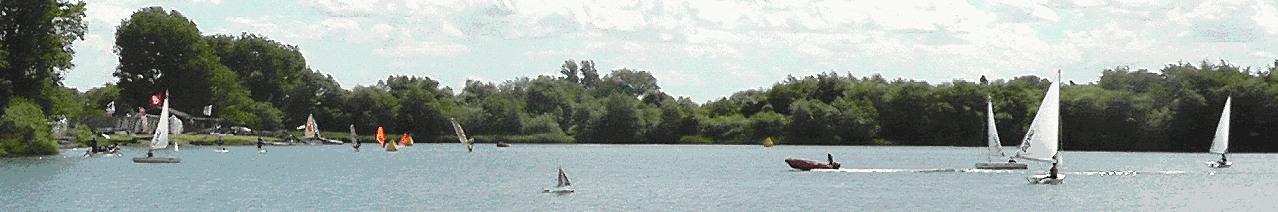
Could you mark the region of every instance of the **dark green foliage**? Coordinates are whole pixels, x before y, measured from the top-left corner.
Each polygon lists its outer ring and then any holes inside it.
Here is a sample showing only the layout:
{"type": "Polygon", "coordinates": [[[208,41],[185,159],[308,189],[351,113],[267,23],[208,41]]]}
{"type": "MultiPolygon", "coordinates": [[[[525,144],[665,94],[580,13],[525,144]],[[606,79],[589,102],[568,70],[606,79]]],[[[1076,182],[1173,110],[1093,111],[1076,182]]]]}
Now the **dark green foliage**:
{"type": "Polygon", "coordinates": [[[57,153],[57,146],[52,139],[50,128],[46,123],[45,117],[39,106],[32,101],[24,98],[11,98],[4,110],[8,112],[0,118],[0,157],[7,156],[36,155],[45,155],[57,153]]]}
{"type": "Polygon", "coordinates": [[[74,67],[71,61],[75,53],[71,46],[74,41],[82,40],[88,26],[82,21],[85,16],[85,3],[66,0],[11,0],[0,2],[0,102],[9,102],[9,98],[15,97],[33,100],[47,114],[55,112],[53,108],[54,100],[44,95],[47,87],[59,87],[64,72],[74,67]]]}

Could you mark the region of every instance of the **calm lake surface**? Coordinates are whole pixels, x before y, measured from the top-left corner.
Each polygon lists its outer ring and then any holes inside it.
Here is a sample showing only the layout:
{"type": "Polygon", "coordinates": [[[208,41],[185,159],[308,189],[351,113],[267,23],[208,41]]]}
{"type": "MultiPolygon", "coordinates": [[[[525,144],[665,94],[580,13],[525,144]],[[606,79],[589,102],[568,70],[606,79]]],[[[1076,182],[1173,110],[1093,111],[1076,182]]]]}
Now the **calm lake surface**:
{"type": "Polygon", "coordinates": [[[126,149],[123,157],[82,158],[83,148],[52,157],[0,159],[0,211],[96,210],[117,211],[504,211],[1001,211],[1044,209],[1056,211],[1107,210],[1253,211],[1278,209],[1278,158],[1273,154],[1232,154],[1233,168],[1213,170],[1205,165],[1219,156],[1176,153],[1066,152],[1062,171],[1067,181],[1060,185],[1029,185],[1024,177],[1043,172],[1050,164],[1030,162],[1030,170],[1002,171],[972,170],[973,163],[986,162],[985,148],[947,147],[786,146],[664,145],[546,145],[516,144],[506,149],[480,143],[470,154],[461,144],[419,144],[391,154],[367,144],[360,153],[347,146],[268,147],[269,153],[259,154],[254,147],[230,147],[231,153],[214,153],[212,147],[185,147],[172,155],[183,159],[179,164],[135,164],[130,158],[145,155],[143,148],[126,149]],[[783,162],[787,156],[823,160],[827,151],[845,166],[837,171],[794,171],[783,162]],[[543,188],[554,187],[558,167],[563,167],[578,192],[564,195],[541,193],[543,188]]]}

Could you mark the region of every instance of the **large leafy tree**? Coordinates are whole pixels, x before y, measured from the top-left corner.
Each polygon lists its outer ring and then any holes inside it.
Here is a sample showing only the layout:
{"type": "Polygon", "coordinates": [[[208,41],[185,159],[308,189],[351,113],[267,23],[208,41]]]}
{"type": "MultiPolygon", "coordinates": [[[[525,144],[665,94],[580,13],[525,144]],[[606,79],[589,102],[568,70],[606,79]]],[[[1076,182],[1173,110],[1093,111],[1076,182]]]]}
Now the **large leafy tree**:
{"type": "Polygon", "coordinates": [[[15,96],[34,100],[47,115],[67,115],[65,114],[51,114],[54,103],[43,92],[57,90],[44,88],[60,86],[63,72],[75,66],[71,63],[74,52],[72,45],[75,40],[82,40],[87,27],[82,20],[85,15],[85,3],[62,0],[23,0],[19,1],[0,1],[0,102],[8,103],[8,99],[15,96]]]}
{"type": "Polygon", "coordinates": [[[177,11],[166,11],[161,7],[147,7],[136,12],[117,27],[115,51],[119,56],[119,65],[113,75],[118,78],[117,85],[120,89],[120,100],[116,104],[129,108],[147,105],[148,96],[169,91],[171,107],[184,111],[197,111],[205,105],[215,105],[215,114],[237,124],[243,124],[260,128],[271,129],[279,126],[279,111],[270,105],[257,103],[248,98],[249,92],[237,83],[238,76],[219,63],[219,59],[201,36],[195,24],[177,11]]]}
{"type": "Polygon", "coordinates": [[[300,124],[305,122],[306,117],[314,112],[314,104],[317,100],[317,85],[307,82],[305,76],[312,72],[306,65],[305,59],[297,46],[283,44],[256,34],[244,33],[237,37],[225,35],[218,35],[208,36],[204,38],[220,60],[221,64],[237,74],[240,85],[248,89],[253,100],[260,102],[268,102],[281,109],[285,115],[284,122],[291,124],[300,124]]]}

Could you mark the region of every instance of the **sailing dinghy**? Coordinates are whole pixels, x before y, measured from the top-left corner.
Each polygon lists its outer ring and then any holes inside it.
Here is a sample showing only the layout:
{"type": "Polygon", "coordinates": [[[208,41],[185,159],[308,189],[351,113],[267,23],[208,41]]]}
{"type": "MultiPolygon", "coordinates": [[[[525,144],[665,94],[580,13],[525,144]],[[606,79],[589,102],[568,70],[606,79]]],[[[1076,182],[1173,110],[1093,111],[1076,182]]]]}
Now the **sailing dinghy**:
{"type": "Polygon", "coordinates": [[[1027,169],[1027,164],[1017,163],[1012,159],[1005,163],[999,162],[994,162],[993,157],[998,156],[1000,159],[1008,157],[1003,152],[1001,143],[997,132],[992,105],[992,98],[987,96],[987,117],[988,128],[987,133],[988,137],[989,153],[987,156],[987,163],[976,163],[975,166],[978,169],[1027,169]]]}
{"type": "Polygon", "coordinates": [[[455,118],[450,118],[450,122],[451,122],[455,130],[456,135],[460,142],[466,145],[468,152],[473,152],[473,147],[474,139],[472,138],[467,138],[463,129],[460,124],[458,124],[455,120],[455,118]]]}
{"type": "MultiPolygon", "coordinates": [[[[181,159],[174,157],[154,157],[153,151],[160,150],[166,150],[170,143],[169,134],[170,136],[169,105],[169,96],[167,91],[164,96],[164,99],[160,116],[156,129],[150,142],[149,141],[147,156],[145,157],[134,157],[133,160],[136,163],[180,163],[181,159]]],[[[174,151],[177,151],[177,145],[174,145],[174,151]]]]}
{"type": "Polygon", "coordinates": [[[1032,122],[1014,158],[1018,158],[1053,163],[1047,175],[1033,175],[1026,179],[1032,184],[1059,184],[1064,180],[1064,176],[1058,174],[1058,167],[1063,163],[1060,150],[1060,132],[1059,128],[1060,120],[1059,110],[1060,106],[1060,73],[1059,70],[1056,79],[1051,84],[1032,122]]]}
{"type": "Polygon", "coordinates": [[[571,184],[568,178],[562,168],[559,168],[558,177],[558,182],[556,188],[547,188],[542,191],[545,193],[561,193],[559,194],[567,193],[571,193],[576,192],[571,188],[571,184]]]}
{"type": "Polygon", "coordinates": [[[1217,168],[1227,168],[1232,166],[1232,162],[1227,161],[1225,154],[1227,154],[1230,125],[1231,108],[1232,96],[1228,97],[1221,115],[1213,142],[1210,148],[1209,152],[1213,154],[1220,154],[1222,159],[1209,164],[1210,167],[1217,168]]]}

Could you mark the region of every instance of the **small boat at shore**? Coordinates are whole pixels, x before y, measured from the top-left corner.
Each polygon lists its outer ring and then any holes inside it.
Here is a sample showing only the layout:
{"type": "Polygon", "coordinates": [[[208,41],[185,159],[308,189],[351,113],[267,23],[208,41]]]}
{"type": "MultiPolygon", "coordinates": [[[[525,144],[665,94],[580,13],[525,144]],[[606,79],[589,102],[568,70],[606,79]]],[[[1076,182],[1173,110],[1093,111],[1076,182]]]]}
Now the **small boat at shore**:
{"type": "Polygon", "coordinates": [[[815,161],[804,159],[792,158],[788,158],[784,161],[792,168],[801,170],[806,171],[814,169],[839,169],[842,165],[833,161],[832,154],[827,154],[828,159],[828,163],[820,163],[815,161]]]}

